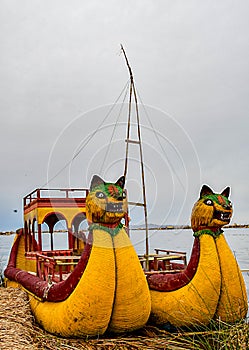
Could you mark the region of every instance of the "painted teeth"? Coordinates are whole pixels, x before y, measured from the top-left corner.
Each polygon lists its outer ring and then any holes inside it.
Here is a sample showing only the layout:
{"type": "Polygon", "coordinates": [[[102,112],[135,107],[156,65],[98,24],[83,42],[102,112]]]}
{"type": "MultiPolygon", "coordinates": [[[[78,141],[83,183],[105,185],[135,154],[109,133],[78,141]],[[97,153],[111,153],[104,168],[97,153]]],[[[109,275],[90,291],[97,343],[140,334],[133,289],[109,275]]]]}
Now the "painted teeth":
{"type": "Polygon", "coordinates": [[[112,212],[123,212],[122,203],[115,204],[113,203],[108,203],[107,206],[107,211],[112,212]]]}
{"type": "Polygon", "coordinates": [[[221,219],[223,220],[227,220],[229,218],[229,214],[227,213],[221,213],[221,219]]]}

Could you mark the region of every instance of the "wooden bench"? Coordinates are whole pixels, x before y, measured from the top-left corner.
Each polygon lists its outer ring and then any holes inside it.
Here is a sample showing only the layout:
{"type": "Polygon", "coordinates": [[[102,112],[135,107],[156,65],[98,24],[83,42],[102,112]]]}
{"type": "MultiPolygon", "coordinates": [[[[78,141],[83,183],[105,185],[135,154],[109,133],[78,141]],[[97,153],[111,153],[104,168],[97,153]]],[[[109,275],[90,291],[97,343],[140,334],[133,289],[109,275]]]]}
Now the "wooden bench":
{"type": "Polygon", "coordinates": [[[50,276],[51,276],[51,280],[55,282],[61,281],[65,278],[63,278],[63,274],[69,274],[77,263],[80,260],[81,256],[66,255],[61,255],[49,256],[37,252],[36,254],[37,266],[37,276],[47,281],[49,277],[50,276]],[[55,268],[58,267],[58,269],[55,268]],[[55,273],[58,272],[57,274],[55,273]]]}
{"type": "Polygon", "coordinates": [[[81,256],[54,256],[53,258],[55,262],[55,266],[58,266],[59,270],[59,277],[60,281],[63,279],[63,267],[67,267],[66,268],[64,272],[69,273],[70,273],[72,269],[71,268],[78,264],[79,259],[80,261],[81,256]]]}
{"type": "Polygon", "coordinates": [[[156,271],[160,270],[165,271],[175,270],[179,271],[183,269],[187,266],[186,253],[184,252],[179,252],[171,250],[157,249],[155,249],[156,254],[140,255],[139,258],[140,262],[142,266],[145,271],[152,270],[156,271]],[[179,269],[172,268],[172,264],[171,261],[176,261],[174,260],[179,260],[183,262],[182,264],[179,264],[179,269]],[[164,253],[162,254],[158,253],[160,252],[164,253]]]}

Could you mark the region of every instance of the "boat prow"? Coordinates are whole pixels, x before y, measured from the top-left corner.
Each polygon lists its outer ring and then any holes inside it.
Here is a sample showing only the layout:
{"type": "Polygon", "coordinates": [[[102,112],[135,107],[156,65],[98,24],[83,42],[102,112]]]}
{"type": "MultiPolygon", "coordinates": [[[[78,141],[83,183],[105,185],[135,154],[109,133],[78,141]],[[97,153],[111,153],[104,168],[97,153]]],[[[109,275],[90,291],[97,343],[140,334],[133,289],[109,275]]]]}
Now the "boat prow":
{"type": "MultiPolygon", "coordinates": [[[[90,192],[84,201],[84,208],[80,215],[81,219],[87,217],[90,222],[88,239],[83,246],[82,253],[75,256],[75,252],[79,253],[79,245],[78,238],[72,235],[71,229],[68,230],[69,240],[69,249],[63,251],[51,249],[47,251],[38,250],[42,245],[42,235],[38,233],[38,243],[35,238],[35,232],[23,229],[18,232],[12,248],[8,265],[5,272],[7,286],[21,287],[28,292],[31,308],[37,322],[45,329],[54,334],[69,337],[76,336],[80,337],[101,335],[107,331],[117,333],[135,330],[144,326],[149,318],[151,307],[148,285],[137,255],[123,226],[119,221],[127,215],[127,205],[126,198],[123,194],[124,179],[114,184],[99,183],[99,178],[95,176],[92,182],[90,192]],[[100,192],[109,197],[108,204],[106,198],[102,206],[100,192]],[[95,222],[99,217],[103,217],[101,223],[95,222]],[[98,215],[98,210],[103,210],[103,215],[98,215]],[[126,273],[128,265],[131,273],[126,273]]],[[[26,214],[29,218],[33,216],[38,222],[44,213],[44,201],[37,199],[35,203],[31,203],[26,214]]],[[[56,213],[64,211],[67,222],[73,222],[71,198],[69,199],[70,209],[66,207],[67,197],[62,208],[56,208],[56,213]]],[[[50,216],[45,216],[48,223],[55,222],[54,217],[55,208],[52,208],[50,216]]]]}

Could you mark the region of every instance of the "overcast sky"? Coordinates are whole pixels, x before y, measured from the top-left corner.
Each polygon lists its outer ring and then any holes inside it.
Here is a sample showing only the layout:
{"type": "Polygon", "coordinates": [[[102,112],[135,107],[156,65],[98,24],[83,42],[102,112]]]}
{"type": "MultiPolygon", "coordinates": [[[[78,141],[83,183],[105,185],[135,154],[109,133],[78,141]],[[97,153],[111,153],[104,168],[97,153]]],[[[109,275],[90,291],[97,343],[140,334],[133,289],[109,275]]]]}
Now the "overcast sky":
{"type": "MultiPolygon", "coordinates": [[[[0,57],[1,169],[0,230],[13,230],[22,226],[22,197],[34,189],[43,185],[61,169],[78,151],[91,134],[91,139],[74,162],[47,186],[88,187],[93,174],[98,173],[113,182],[123,171],[125,127],[122,120],[113,135],[111,126],[119,115],[118,108],[104,125],[101,124],[111,105],[119,95],[129,78],[123,57],[120,53],[120,42],[125,46],[134,73],[137,90],[146,108],[147,113],[141,116],[150,222],[176,224],[189,223],[192,206],[198,197],[201,185],[205,182],[218,192],[231,185],[231,199],[234,204],[233,222],[244,223],[249,221],[248,183],[249,165],[248,159],[249,145],[249,58],[249,2],[245,0],[198,1],[194,0],[83,1],[79,0],[0,0],[0,57]],[[97,134],[93,131],[100,125],[101,129],[97,134]],[[105,160],[105,150],[110,150],[105,160]],[[151,125],[145,117],[150,116],[151,125]],[[104,167],[99,166],[104,158],[104,167]],[[113,147],[108,148],[111,139],[113,147]]],[[[132,193],[137,183],[134,165],[126,186],[132,193]]],[[[136,154],[131,161],[136,165],[136,154]]]]}

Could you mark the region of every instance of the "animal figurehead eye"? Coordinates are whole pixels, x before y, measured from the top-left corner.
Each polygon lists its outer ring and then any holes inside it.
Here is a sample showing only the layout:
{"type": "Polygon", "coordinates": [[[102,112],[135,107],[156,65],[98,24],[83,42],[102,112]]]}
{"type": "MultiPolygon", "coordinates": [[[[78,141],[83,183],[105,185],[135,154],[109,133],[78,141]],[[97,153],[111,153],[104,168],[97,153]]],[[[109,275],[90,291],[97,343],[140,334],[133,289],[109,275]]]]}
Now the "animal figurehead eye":
{"type": "Polygon", "coordinates": [[[122,199],[125,199],[126,197],[126,192],[124,190],[122,194],[122,199]]]}
{"type": "Polygon", "coordinates": [[[211,199],[208,199],[204,200],[204,203],[209,206],[212,206],[213,205],[213,201],[211,199]]]}
{"type": "Polygon", "coordinates": [[[106,197],[105,193],[104,193],[100,191],[99,191],[97,192],[96,193],[96,197],[100,199],[105,199],[106,197]]]}
{"type": "Polygon", "coordinates": [[[224,207],[229,210],[230,209],[232,209],[232,204],[229,200],[228,202],[224,207]]]}

